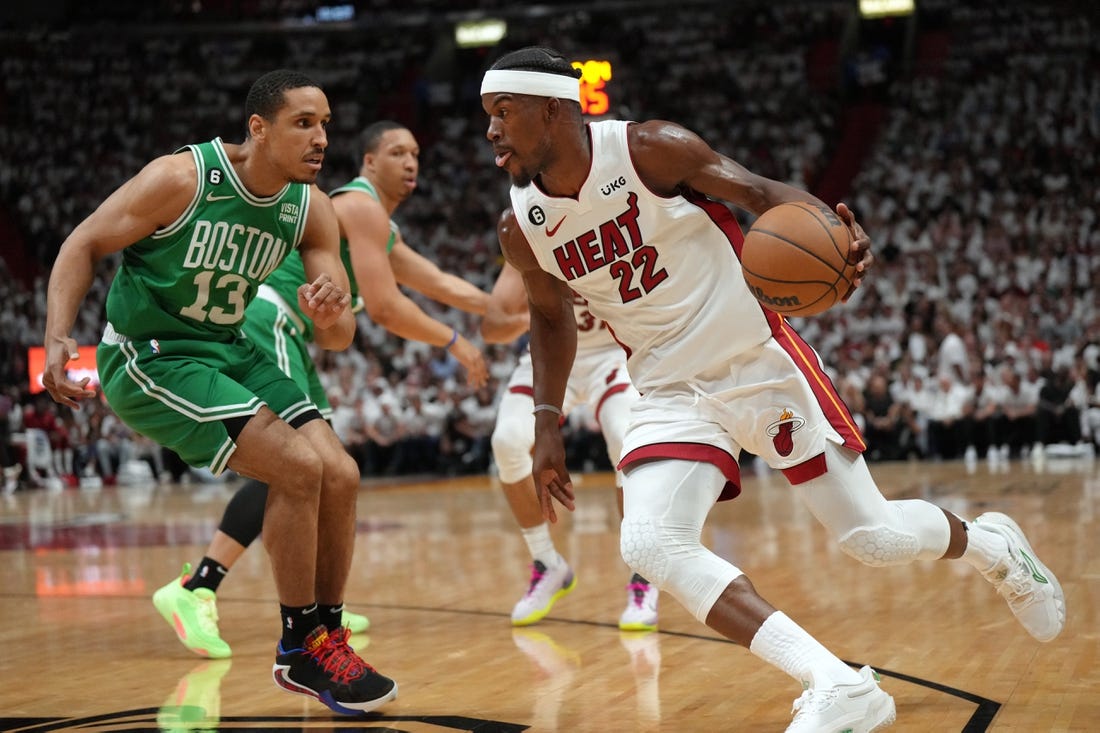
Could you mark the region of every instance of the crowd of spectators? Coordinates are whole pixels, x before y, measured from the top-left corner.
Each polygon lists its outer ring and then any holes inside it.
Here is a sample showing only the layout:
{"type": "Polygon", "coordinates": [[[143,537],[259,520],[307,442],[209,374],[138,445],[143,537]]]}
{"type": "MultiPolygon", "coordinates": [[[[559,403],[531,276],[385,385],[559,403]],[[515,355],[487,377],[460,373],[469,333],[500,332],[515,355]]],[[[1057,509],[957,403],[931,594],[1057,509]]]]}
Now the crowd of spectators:
{"type": "MultiPolygon", "coordinates": [[[[981,1],[959,8],[927,2],[951,31],[950,52],[934,72],[897,75],[882,96],[886,121],[851,187],[850,203],[876,245],[874,274],[848,305],[794,324],[821,355],[868,438],[870,459],[1043,456],[1060,443],[1084,454],[1100,436],[1100,234],[1095,170],[1100,128],[1100,75],[1090,22],[1069,5],[981,1]]],[[[252,79],[275,66],[303,67],[323,83],[335,111],[322,187],[332,187],[356,174],[355,131],[374,119],[389,117],[408,123],[421,140],[421,186],[397,215],[407,242],[445,268],[488,290],[500,268],[495,219],[507,199],[507,180],[491,164],[476,87],[489,52],[454,49],[438,26],[426,21],[371,34],[337,29],[232,32],[187,28],[31,34],[6,38],[1,93],[0,227],[29,253],[28,274],[0,273],[0,424],[0,459],[7,468],[21,462],[26,484],[118,478],[123,468],[148,461],[153,478],[194,475],[121,425],[100,401],[76,413],[26,391],[26,347],[37,344],[43,329],[47,269],[67,231],[153,155],[217,135],[238,140],[243,93],[252,79]],[[45,436],[49,461],[38,460],[28,435],[45,436]]],[[[658,117],[681,121],[722,151],[757,172],[813,191],[841,137],[844,99],[837,86],[820,85],[822,49],[834,49],[838,77],[844,48],[835,42],[853,29],[852,3],[691,3],[692,23],[672,23],[656,3],[630,13],[581,9],[510,27],[508,48],[541,42],[583,59],[599,53],[613,60],[611,115],[634,119],[658,117]]],[[[441,349],[394,338],[361,315],[355,347],[345,352],[316,354],[335,413],[334,425],[365,475],[482,473],[491,467],[488,446],[497,397],[523,344],[487,347],[492,376],[488,388],[469,390],[457,362],[441,349]]],[[[609,468],[590,414],[580,412],[566,425],[575,468],[609,468]]],[[[102,304],[115,262],[107,259],[73,332],[80,343],[95,344],[102,326],[102,304]]],[[[414,296],[425,310],[476,338],[477,320],[414,296]]]]}

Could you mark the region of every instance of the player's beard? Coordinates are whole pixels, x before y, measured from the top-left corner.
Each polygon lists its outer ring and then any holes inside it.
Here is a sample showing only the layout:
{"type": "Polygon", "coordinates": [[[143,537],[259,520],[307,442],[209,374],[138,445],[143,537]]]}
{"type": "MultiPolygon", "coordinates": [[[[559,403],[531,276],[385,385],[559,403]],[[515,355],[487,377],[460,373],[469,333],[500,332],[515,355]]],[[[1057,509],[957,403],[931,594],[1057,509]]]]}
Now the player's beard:
{"type": "Polygon", "coordinates": [[[533,182],[533,176],[524,169],[521,169],[518,173],[511,176],[512,184],[516,187],[522,189],[527,187],[533,182]]]}
{"type": "Polygon", "coordinates": [[[521,165],[519,172],[511,176],[512,183],[518,188],[527,188],[548,166],[557,157],[553,148],[553,144],[549,136],[544,134],[543,138],[537,144],[534,151],[527,159],[536,162],[526,165],[521,165]]]}

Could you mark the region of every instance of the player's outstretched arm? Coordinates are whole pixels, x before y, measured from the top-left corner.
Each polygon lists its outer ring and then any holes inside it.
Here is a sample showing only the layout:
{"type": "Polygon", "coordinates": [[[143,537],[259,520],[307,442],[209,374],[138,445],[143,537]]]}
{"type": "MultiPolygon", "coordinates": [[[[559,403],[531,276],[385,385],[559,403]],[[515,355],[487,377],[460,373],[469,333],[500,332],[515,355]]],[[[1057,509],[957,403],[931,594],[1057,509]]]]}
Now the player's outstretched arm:
{"type": "Polygon", "coordinates": [[[390,231],[388,214],[382,205],[367,195],[348,192],[337,196],[334,200],[342,234],[348,241],[352,266],[368,316],[388,331],[400,337],[446,348],[465,368],[470,386],[481,386],[488,381],[488,369],[479,349],[451,327],[429,316],[399,289],[386,248],[390,231]]]}
{"type": "Polygon", "coordinates": [[[418,292],[435,301],[475,315],[484,315],[488,306],[489,294],[467,281],[455,275],[443,271],[432,261],[415,251],[399,235],[389,255],[389,259],[397,282],[418,292]]]}
{"type": "Polygon", "coordinates": [[[77,313],[94,279],[96,263],[106,255],[122,250],[174,221],[182,214],[195,194],[198,175],[191,155],[174,155],[157,158],[114,192],[66,238],[53,265],[47,289],[47,318],[44,339],[46,362],[43,378],[44,385],[55,401],[75,408],[76,401],[94,395],[95,391],[87,388],[88,378],[74,383],[66,374],[67,363],[78,357],[77,345],[70,335],[77,313]]]}

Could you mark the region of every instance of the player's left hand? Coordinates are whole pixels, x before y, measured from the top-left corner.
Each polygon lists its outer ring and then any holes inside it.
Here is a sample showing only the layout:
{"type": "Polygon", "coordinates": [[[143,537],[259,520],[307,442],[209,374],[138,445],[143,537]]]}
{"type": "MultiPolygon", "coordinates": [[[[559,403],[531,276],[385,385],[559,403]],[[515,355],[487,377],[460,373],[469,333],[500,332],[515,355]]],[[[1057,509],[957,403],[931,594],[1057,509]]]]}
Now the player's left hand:
{"type": "Polygon", "coordinates": [[[466,370],[468,386],[477,389],[487,384],[489,375],[488,367],[480,350],[460,334],[454,344],[448,349],[466,370]]]}
{"type": "Polygon", "coordinates": [[[856,264],[856,273],[852,280],[851,286],[841,301],[846,302],[861,284],[867,272],[872,266],[874,262],[874,257],[870,250],[871,243],[869,237],[861,225],[857,222],[854,214],[846,204],[838,203],[836,209],[837,214],[850,230],[852,235],[852,242],[848,256],[848,262],[856,264]]]}
{"type": "Polygon", "coordinates": [[[351,295],[333,283],[332,278],[328,275],[323,273],[314,282],[301,285],[298,290],[298,298],[299,306],[302,310],[313,322],[318,329],[325,329],[335,324],[343,312],[351,304],[351,295]]]}

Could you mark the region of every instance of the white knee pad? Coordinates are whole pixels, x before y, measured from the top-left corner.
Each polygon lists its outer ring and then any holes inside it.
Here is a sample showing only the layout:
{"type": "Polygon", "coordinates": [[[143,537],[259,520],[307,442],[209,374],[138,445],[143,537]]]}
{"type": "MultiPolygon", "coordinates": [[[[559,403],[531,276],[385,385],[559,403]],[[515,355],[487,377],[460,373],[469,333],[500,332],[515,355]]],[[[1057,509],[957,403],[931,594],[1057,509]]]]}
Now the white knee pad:
{"type": "Polygon", "coordinates": [[[508,392],[501,399],[496,424],[491,437],[491,445],[500,480],[505,483],[517,483],[532,473],[533,467],[531,452],[534,441],[534,429],[533,402],[531,396],[508,392]]]}
{"type": "Polygon", "coordinates": [[[659,588],[667,587],[668,571],[668,558],[662,543],[666,541],[661,531],[650,517],[624,518],[621,523],[620,538],[620,551],[623,559],[630,568],[643,576],[652,584],[659,588]]]}
{"type": "Polygon", "coordinates": [[[917,500],[888,501],[888,511],[892,515],[890,524],[856,527],[839,538],[839,545],[845,553],[865,564],[876,567],[906,564],[919,559],[938,559],[946,552],[950,537],[950,527],[942,510],[926,502],[917,500]]]}
{"type": "Polygon", "coordinates": [[[825,451],[828,469],[824,474],[794,487],[795,491],[839,544],[845,553],[868,565],[881,566],[904,564],[918,559],[937,559],[945,553],[950,541],[950,526],[946,516],[940,508],[921,500],[886,500],[877,487],[862,456],[827,442],[825,451]]]}
{"type": "Polygon", "coordinates": [[[634,467],[629,473],[624,491],[625,515],[621,526],[620,547],[623,559],[631,568],[657,587],[671,594],[700,621],[704,622],[711,608],[723,591],[742,571],[705,548],[700,541],[702,523],[725,483],[725,479],[719,470],[708,464],[693,464],[682,461],[659,461],[634,467]]]}
{"type": "Polygon", "coordinates": [[[920,548],[918,539],[915,535],[886,526],[858,527],[839,539],[840,548],[850,556],[869,566],[878,567],[906,564],[916,558],[920,548]]]}

